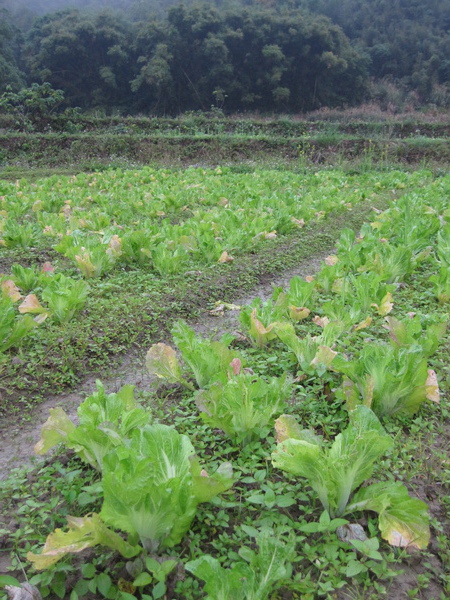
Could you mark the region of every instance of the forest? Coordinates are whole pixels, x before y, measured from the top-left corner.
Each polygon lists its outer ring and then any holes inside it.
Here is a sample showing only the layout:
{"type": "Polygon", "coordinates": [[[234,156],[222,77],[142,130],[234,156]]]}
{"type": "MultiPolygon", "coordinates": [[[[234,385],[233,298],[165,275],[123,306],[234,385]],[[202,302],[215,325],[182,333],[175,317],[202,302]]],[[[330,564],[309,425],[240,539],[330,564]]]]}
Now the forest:
{"type": "Polygon", "coordinates": [[[3,0],[0,15],[0,93],[48,82],[52,88],[64,92],[56,110],[77,107],[84,111],[100,110],[107,114],[138,114],[175,115],[183,112],[219,108],[226,112],[251,111],[278,113],[297,113],[328,107],[350,107],[371,99],[388,105],[393,88],[406,105],[416,108],[428,104],[447,108],[450,102],[450,5],[440,0],[379,0],[375,1],[347,0],[222,1],[180,4],[158,0],[79,0],[77,5],[65,0],[42,0],[31,4],[24,1],[3,0]]]}

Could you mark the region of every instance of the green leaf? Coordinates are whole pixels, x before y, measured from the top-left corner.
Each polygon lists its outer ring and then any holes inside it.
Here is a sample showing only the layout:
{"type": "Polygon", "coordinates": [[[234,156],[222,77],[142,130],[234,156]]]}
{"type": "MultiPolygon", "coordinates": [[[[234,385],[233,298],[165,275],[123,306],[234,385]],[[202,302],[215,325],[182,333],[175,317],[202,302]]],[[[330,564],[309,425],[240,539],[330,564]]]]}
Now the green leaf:
{"type": "Polygon", "coordinates": [[[0,588],[5,586],[8,585],[16,587],[20,587],[21,585],[19,581],[15,578],[11,576],[7,575],[0,575],[0,588]]]}
{"type": "Polygon", "coordinates": [[[106,573],[100,573],[97,577],[97,587],[100,592],[104,597],[108,597],[108,594],[110,590],[112,584],[111,579],[106,573]]]}
{"type": "Polygon", "coordinates": [[[76,583],[74,589],[75,593],[76,591],[77,596],[84,596],[89,592],[87,591],[91,591],[95,592],[96,590],[96,584],[93,589],[93,591],[91,588],[92,580],[79,579],[76,583]]]}
{"type": "Polygon", "coordinates": [[[367,567],[363,564],[360,562],[356,560],[351,560],[347,565],[345,572],[346,577],[354,577],[357,575],[362,572],[366,572],[367,571],[367,567]]]}
{"type": "Polygon", "coordinates": [[[63,581],[55,581],[51,584],[51,588],[54,593],[60,598],[63,599],[66,593],[66,587],[64,579],[63,581]]]}
{"type": "Polygon", "coordinates": [[[276,501],[276,505],[281,508],[283,508],[291,506],[295,504],[296,504],[296,502],[295,497],[294,499],[290,493],[286,494],[277,496],[276,501]]]}
{"type": "Polygon", "coordinates": [[[166,592],[166,586],[164,582],[160,580],[154,587],[152,593],[154,599],[157,600],[163,596],[166,592]]]}
{"type": "Polygon", "coordinates": [[[135,595],[125,592],[121,591],[120,594],[120,600],[137,600],[137,598],[135,595]]]}
{"type": "Polygon", "coordinates": [[[153,578],[152,577],[149,573],[145,572],[144,572],[140,574],[139,574],[133,582],[133,586],[139,587],[148,585],[152,582],[153,578]]]}
{"type": "Polygon", "coordinates": [[[96,566],[91,563],[86,563],[88,564],[83,564],[81,567],[81,571],[84,577],[88,579],[91,579],[96,573],[96,566]]]}

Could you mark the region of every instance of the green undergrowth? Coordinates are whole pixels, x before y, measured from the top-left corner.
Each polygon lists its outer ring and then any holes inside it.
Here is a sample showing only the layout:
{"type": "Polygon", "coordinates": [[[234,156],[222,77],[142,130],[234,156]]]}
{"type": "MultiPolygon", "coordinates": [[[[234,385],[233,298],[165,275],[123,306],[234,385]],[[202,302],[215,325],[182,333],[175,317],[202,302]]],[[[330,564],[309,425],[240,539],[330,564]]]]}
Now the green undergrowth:
{"type": "Polygon", "coordinates": [[[438,138],[421,136],[417,137],[394,138],[375,135],[369,137],[335,132],[305,134],[300,137],[230,134],[164,134],[148,135],[124,133],[119,135],[112,133],[58,134],[9,134],[1,136],[0,165],[4,170],[4,176],[17,169],[45,168],[66,169],[103,168],[107,166],[134,168],[145,165],[183,167],[192,165],[213,166],[220,164],[234,165],[243,163],[273,166],[278,164],[290,169],[307,166],[325,165],[362,168],[369,158],[374,166],[384,167],[431,164],[437,167],[447,164],[449,156],[448,145],[445,137],[438,138]]]}
{"type": "MultiPolygon", "coordinates": [[[[287,115],[276,118],[254,118],[242,116],[225,116],[219,108],[209,112],[187,113],[176,118],[100,117],[77,114],[71,119],[61,115],[51,115],[40,124],[34,124],[36,129],[57,132],[75,133],[80,132],[106,132],[118,135],[129,133],[146,134],[198,135],[204,134],[277,135],[285,137],[300,137],[305,135],[326,134],[356,134],[367,136],[382,135],[388,137],[410,137],[420,135],[426,135],[430,137],[441,137],[446,135],[449,127],[445,113],[434,117],[431,123],[418,113],[400,118],[387,114],[385,118],[363,119],[350,118],[322,120],[318,117],[307,119],[301,119],[287,115]]],[[[15,122],[11,116],[3,114],[0,118],[0,126],[6,130],[21,130],[21,124],[15,122]]]]}

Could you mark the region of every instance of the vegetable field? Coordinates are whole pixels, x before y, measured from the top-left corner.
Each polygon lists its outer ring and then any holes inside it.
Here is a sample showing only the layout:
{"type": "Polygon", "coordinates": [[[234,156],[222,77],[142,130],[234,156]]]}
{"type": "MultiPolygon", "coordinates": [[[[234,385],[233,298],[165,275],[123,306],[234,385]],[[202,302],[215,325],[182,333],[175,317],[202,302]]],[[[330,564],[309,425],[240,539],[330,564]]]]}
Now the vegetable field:
{"type": "Polygon", "coordinates": [[[40,438],[22,440],[39,459],[23,469],[3,469],[0,525],[0,598],[34,585],[42,598],[133,600],[137,599],[232,600],[421,598],[443,600],[449,597],[449,338],[447,330],[450,295],[450,176],[441,170],[367,169],[352,173],[336,168],[289,170],[222,167],[173,170],[147,167],[0,182],[1,311],[0,332],[2,447],[7,448],[10,427],[33,421],[48,397],[82,387],[87,374],[98,379],[94,392],[85,395],[76,416],[68,413],[63,394],[44,417],[40,438]],[[146,363],[147,381],[111,387],[112,371],[120,371],[121,357],[146,363]],[[305,273],[282,281],[282,273],[300,265],[305,273]],[[196,324],[204,318],[217,324],[200,331],[196,324]],[[251,293],[258,283],[266,287],[262,298],[251,293]]]}

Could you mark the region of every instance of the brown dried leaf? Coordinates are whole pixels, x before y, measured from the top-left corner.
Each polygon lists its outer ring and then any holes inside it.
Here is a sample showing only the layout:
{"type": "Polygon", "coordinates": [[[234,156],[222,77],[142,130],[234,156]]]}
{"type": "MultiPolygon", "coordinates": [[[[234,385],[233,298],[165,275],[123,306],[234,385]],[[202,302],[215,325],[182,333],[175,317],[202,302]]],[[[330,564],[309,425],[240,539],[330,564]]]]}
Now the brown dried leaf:
{"type": "Polygon", "coordinates": [[[234,260],[234,258],[225,251],[223,251],[217,262],[220,263],[232,263],[234,260]]]}

